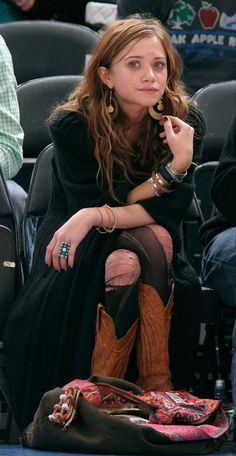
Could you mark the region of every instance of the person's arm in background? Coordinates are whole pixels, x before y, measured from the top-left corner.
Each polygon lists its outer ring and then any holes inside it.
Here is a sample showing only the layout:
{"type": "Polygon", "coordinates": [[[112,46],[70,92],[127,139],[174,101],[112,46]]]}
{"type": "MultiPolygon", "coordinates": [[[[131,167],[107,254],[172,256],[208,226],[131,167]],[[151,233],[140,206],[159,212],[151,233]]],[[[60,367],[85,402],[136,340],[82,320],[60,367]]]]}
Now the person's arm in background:
{"type": "Polygon", "coordinates": [[[159,19],[164,25],[168,18],[171,9],[176,0],[121,0],[117,0],[117,12],[118,18],[123,19],[127,18],[127,16],[134,14],[150,14],[155,17],[159,19]]]}
{"type": "Polygon", "coordinates": [[[221,154],[212,185],[211,190],[211,196],[214,203],[217,208],[230,224],[236,225],[236,155],[236,113],[233,118],[225,144],[221,154]]]}
{"type": "Polygon", "coordinates": [[[84,23],[85,7],[89,0],[66,0],[68,1],[60,0],[14,0],[19,9],[25,13],[26,13],[29,19],[44,19],[59,18],[59,20],[64,20],[64,18],[70,18],[70,21],[78,23],[84,23]]]}
{"type": "Polygon", "coordinates": [[[54,1],[40,0],[14,0],[16,5],[20,11],[24,12],[29,19],[51,19],[54,15],[56,8],[54,5],[58,3],[60,5],[62,2],[59,0],[58,2],[54,1]]]}
{"type": "MultiPolygon", "coordinates": [[[[80,16],[82,24],[84,21],[85,7],[89,0],[67,0],[66,2],[62,0],[15,0],[16,5],[24,12],[28,13],[29,17],[51,18],[52,16],[68,15],[72,18],[74,16],[77,23],[80,16]]],[[[126,18],[130,15],[137,13],[142,14],[149,14],[161,20],[161,22],[165,24],[168,18],[171,9],[176,0],[121,0],[117,0],[117,17],[121,19],[126,18]]]]}
{"type": "Polygon", "coordinates": [[[23,11],[25,12],[30,10],[34,5],[35,4],[35,0],[15,0],[16,5],[23,11]]]}
{"type": "Polygon", "coordinates": [[[137,13],[147,12],[147,10],[151,10],[152,8],[153,1],[149,0],[149,5],[147,5],[147,1],[145,0],[117,0],[117,8],[118,18],[127,18],[127,16],[137,13]]]}
{"type": "Polygon", "coordinates": [[[16,92],[16,82],[11,55],[3,38],[0,35],[0,164],[3,174],[6,179],[9,179],[15,176],[21,167],[23,162],[23,153],[22,149],[23,139],[23,131],[20,122],[19,109],[16,92]]]}

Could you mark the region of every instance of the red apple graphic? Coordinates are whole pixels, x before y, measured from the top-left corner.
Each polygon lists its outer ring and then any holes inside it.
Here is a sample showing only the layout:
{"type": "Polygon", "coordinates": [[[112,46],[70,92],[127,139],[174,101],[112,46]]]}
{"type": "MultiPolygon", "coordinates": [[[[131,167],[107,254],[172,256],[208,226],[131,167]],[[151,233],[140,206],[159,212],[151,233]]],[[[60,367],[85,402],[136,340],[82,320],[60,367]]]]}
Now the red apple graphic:
{"type": "Polygon", "coordinates": [[[202,3],[202,7],[199,9],[198,14],[199,19],[203,28],[206,29],[213,29],[215,26],[218,20],[220,15],[218,9],[215,7],[210,3],[203,1],[202,3]]]}

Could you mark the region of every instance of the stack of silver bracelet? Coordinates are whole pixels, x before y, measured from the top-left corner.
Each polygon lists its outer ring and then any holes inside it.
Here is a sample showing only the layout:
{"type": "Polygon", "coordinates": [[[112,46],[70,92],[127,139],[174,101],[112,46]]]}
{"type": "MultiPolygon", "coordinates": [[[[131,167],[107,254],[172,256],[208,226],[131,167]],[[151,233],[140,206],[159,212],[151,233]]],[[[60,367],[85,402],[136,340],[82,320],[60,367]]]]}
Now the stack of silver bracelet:
{"type": "Polygon", "coordinates": [[[171,162],[168,162],[165,167],[166,171],[170,174],[174,181],[179,183],[182,182],[183,178],[187,175],[187,171],[183,172],[185,173],[180,173],[178,172],[172,167],[171,162]]]}

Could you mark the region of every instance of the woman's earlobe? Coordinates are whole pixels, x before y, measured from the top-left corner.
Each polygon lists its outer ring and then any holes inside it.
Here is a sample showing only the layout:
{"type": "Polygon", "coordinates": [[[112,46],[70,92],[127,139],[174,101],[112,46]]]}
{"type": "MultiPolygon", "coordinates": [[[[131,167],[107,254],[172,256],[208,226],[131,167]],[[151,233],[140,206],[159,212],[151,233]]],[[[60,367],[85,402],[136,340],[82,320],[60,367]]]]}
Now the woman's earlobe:
{"type": "Polygon", "coordinates": [[[100,66],[97,71],[98,71],[98,74],[103,84],[104,83],[110,89],[114,88],[113,87],[110,77],[110,73],[108,69],[106,67],[102,66],[100,66]]]}

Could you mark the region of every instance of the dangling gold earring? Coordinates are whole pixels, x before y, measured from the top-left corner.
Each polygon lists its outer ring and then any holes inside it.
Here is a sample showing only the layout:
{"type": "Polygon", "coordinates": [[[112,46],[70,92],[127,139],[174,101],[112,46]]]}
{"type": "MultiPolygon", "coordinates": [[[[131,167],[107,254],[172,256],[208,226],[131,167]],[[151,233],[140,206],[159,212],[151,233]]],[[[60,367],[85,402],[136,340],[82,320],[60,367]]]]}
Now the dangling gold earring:
{"type": "Polygon", "coordinates": [[[109,105],[107,107],[107,111],[110,115],[111,114],[114,112],[114,108],[112,104],[112,91],[110,88],[109,99],[109,105]]]}
{"type": "Polygon", "coordinates": [[[116,117],[118,113],[118,104],[115,98],[116,97],[112,97],[113,93],[111,88],[110,90],[109,95],[109,105],[106,107],[107,111],[111,117],[111,118],[113,121],[116,117]]]}
{"type": "Polygon", "coordinates": [[[162,99],[160,99],[157,105],[157,110],[155,110],[153,106],[150,106],[148,109],[149,113],[152,118],[156,120],[160,120],[164,108],[162,99]]]}
{"type": "Polygon", "coordinates": [[[162,112],[164,108],[162,98],[159,100],[157,107],[158,109],[158,111],[162,112]]]}

